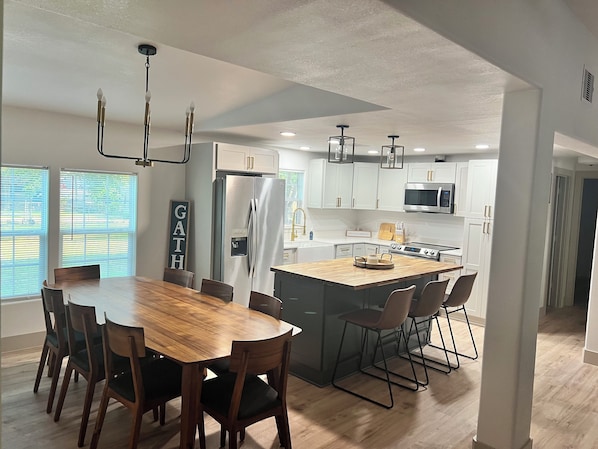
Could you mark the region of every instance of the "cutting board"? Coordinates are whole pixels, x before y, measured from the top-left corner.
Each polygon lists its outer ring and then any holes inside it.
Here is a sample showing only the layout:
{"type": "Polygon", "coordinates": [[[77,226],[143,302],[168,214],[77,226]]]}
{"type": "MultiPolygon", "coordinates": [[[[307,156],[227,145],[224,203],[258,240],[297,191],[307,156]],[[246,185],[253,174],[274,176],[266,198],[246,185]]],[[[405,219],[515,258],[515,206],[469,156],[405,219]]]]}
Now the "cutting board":
{"type": "Polygon", "coordinates": [[[378,235],[378,239],[383,240],[392,240],[395,234],[395,224],[393,223],[381,223],[379,229],[378,235]]]}

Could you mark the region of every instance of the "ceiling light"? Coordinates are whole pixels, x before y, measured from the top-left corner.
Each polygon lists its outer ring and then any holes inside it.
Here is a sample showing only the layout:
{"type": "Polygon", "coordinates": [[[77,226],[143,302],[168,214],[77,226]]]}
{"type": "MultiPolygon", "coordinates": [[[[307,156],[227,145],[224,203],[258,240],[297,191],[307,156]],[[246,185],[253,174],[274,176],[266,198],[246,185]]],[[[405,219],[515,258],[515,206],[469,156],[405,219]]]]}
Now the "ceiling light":
{"type": "Polygon", "coordinates": [[[300,150],[310,150],[310,147],[308,146],[302,146],[301,145],[300,150]]]}
{"type": "Polygon", "coordinates": [[[145,99],[144,132],[143,149],[143,158],[126,156],[106,154],[103,148],[106,98],[103,94],[102,90],[98,89],[97,96],[98,100],[97,107],[97,150],[103,157],[135,160],[136,165],[144,167],[153,166],[154,162],[170,163],[175,164],[184,164],[189,161],[194,121],[194,112],[195,106],[192,101],[186,112],[184,151],[182,159],[176,160],[150,159],[148,155],[149,139],[151,122],[150,105],[151,93],[149,90],[149,77],[150,57],[157,53],[156,47],[148,44],[139,44],[138,49],[139,53],[146,56],[145,99]]]}
{"type": "Polygon", "coordinates": [[[477,144],[479,145],[475,145],[475,148],[479,150],[484,150],[489,149],[489,145],[485,144],[477,144]]]}
{"type": "Polygon", "coordinates": [[[424,148],[414,148],[413,151],[416,152],[424,152],[427,150],[424,148]]]}
{"type": "Polygon", "coordinates": [[[395,139],[400,137],[397,135],[390,135],[387,137],[391,139],[391,145],[384,145],[381,147],[380,168],[387,169],[402,169],[404,160],[404,146],[399,145],[395,145],[395,139]]]}
{"type": "Polygon", "coordinates": [[[376,150],[368,150],[368,154],[377,154],[380,153],[376,150]]]}
{"type": "Polygon", "coordinates": [[[329,146],[328,149],[328,162],[335,163],[353,163],[355,138],[344,135],[344,129],[350,127],[347,125],[337,125],[337,128],[341,129],[341,136],[333,136],[328,139],[329,146]],[[348,156],[350,151],[350,157],[348,156]]]}
{"type": "Polygon", "coordinates": [[[284,132],[280,132],[280,135],[287,137],[292,137],[296,135],[294,132],[286,131],[282,131],[284,132]]]}

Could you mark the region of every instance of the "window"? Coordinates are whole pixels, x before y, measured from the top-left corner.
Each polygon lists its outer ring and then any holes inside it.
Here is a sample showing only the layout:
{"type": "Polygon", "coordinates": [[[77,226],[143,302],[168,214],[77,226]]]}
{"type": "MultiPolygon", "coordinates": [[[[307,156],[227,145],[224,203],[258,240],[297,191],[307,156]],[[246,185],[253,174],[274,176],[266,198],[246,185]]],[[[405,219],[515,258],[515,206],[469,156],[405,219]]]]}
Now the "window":
{"type": "Polygon", "coordinates": [[[1,226],[1,299],[39,296],[41,286],[47,275],[48,201],[49,176],[47,168],[18,167],[2,166],[1,171],[1,226]]]}
{"type": "Polygon", "coordinates": [[[303,208],[304,194],[304,171],[280,170],[279,173],[279,178],[286,180],[285,196],[284,227],[292,227],[293,212],[297,208],[303,208]]]}
{"type": "Polygon", "coordinates": [[[136,237],[137,175],[132,174],[86,172],[62,170],[60,177],[60,257],[62,267],[95,264],[100,264],[102,277],[126,276],[135,274],[136,237]]]}

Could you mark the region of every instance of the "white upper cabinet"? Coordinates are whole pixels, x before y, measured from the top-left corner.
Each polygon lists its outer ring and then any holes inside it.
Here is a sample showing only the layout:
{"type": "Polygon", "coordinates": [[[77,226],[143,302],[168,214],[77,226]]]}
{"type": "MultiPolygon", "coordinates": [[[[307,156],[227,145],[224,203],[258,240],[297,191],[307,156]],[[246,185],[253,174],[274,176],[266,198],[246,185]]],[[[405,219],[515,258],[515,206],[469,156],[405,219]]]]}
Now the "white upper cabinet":
{"type": "Polygon", "coordinates": [[[352,193],[353,197],[352,204],[352,209],[358,209],[375,210],[377,205],[378,175],[378,164],[360,162],[356,162],[352,164],[353,166],[353,184],[352,193]]]}
{"type": "Polygon", "coordinates": [[[498,160],[470,160],[467,172],[467,190],[464,211],[465,216],[471,218],[493,219],[494,215],[494,206],[498,160]]]}
{"type": "Polygon", "coordinates": [[[352,193],[353,164],[347,164],[329,163],[324,159],[312,159],[309,164],[308,183],[309,187],[308,194],[307,206],[314,208],[334,208],[351,209],[352,193]]]}
{"type": "Polygon", "coordinates": [[[379,167],[378,174],[378,194],[377,209],[380,210],[397,212],[398,211],[404,211],[404,188],[408,178],[408,164],[404,164],[404,169],[383,169],[379,167]]]}
{"type": "Polygon", "coordinates": [[[447,183],[455,183],[456,171],[456,163],[446,162],[440,162],[436,163],[412,163],[408,164],[408,182],[424,182],[447,183]]]}
{"type": "Polygon", "coordinates": [[[222,143],[218,143],[216,155],[216,169],[219,170],[254,173],[277,174],[279,166],[279,155],[277,151],[222,143]]]}

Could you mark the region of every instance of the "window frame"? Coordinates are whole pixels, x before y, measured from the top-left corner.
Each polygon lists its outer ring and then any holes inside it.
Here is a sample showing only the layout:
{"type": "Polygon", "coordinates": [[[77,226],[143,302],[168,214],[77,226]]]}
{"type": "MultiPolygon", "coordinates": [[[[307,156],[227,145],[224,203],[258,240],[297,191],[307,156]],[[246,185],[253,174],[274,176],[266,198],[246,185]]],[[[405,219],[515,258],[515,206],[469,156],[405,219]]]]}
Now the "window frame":
{"type": "MultiPolygon", "coordinates": [[[[305,190],[306,174],[305,170],[293,169],[279,169],[278,178],[285,180],[285,201],[283,221],[284,228],[288,230],[292,228],[293,212],[295,208],[301,208],[304,209],[306,200],[305,195],[305,190]],[[294,209],[292,206],[292,200],[287,197],[288,188],[287,183],[287,178],[282,178],[281,173],[296,173],[302,176],[300,187],[298,185],[296,203],[294,209]]],[[[298,224],[303,225],[303,223],[295,223],[298,224]]],[[[302,221],[304,218],[300,218],[302,221]]]]}

